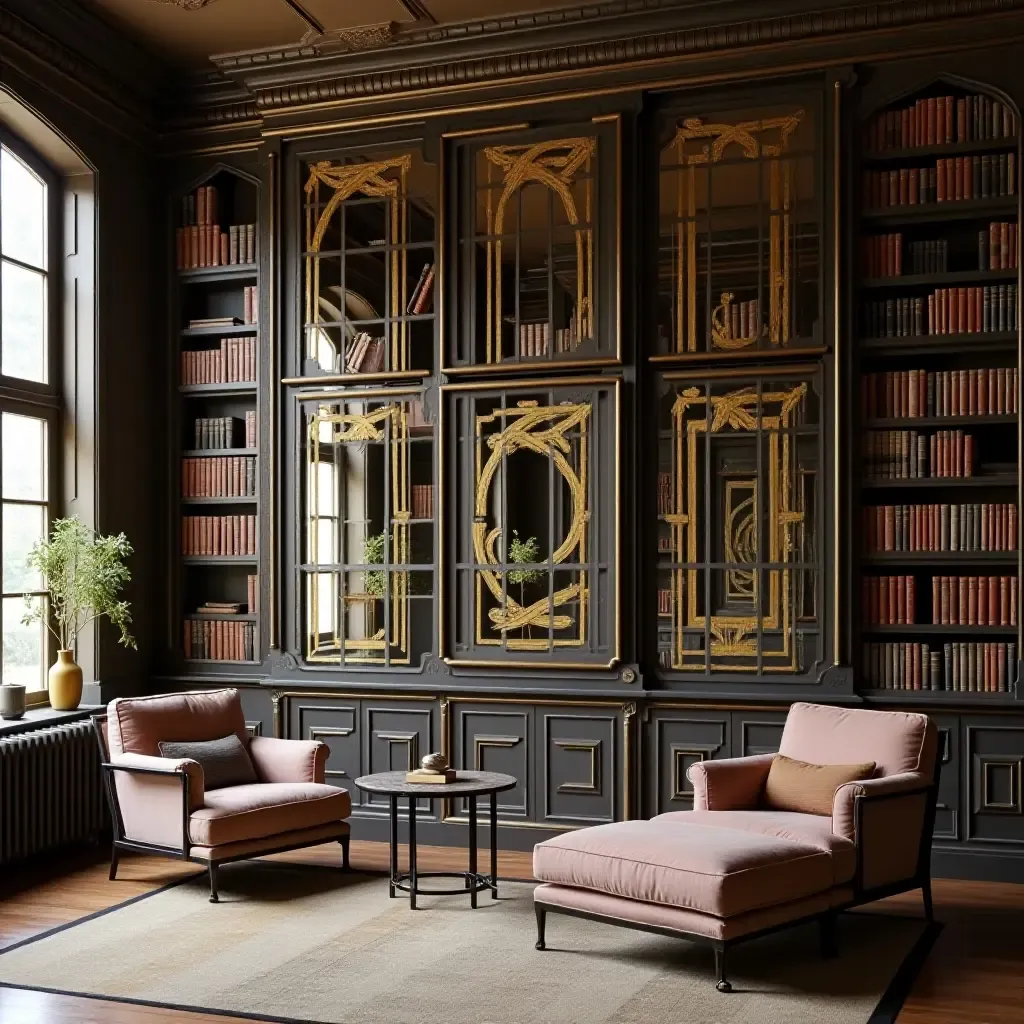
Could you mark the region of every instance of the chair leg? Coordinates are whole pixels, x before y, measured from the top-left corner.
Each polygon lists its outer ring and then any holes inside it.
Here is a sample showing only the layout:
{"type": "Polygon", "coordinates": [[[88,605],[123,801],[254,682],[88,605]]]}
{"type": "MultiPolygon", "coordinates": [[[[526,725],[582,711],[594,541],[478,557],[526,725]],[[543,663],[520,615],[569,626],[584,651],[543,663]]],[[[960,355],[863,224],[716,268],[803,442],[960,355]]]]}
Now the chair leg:
{"type": "Polygon", "coordinates": [[[934,917],[930,875],[924,879],[922,886],[922,892],[924,911],[926,920],[930,923],[934,922],[934,917]]]}
{"type": "Polygon", "coordinates": [[[208,869],[209,873],[210,893],[209,902],[214,903],[219,903],[219,898],[217,889],[218,875],[218,864],[210,860],[208,869]]]}
{"type": "Polygon", "coordinates": [[[351,869],[350,862],[350,836],[345,836],[339,840],[342,850],[342,867],[344,871],[348,871],[351,869]]]}
{"type": "Polygon", "coordinates": [[[714,946],[715,962],[715,968],[718,979],[716,985],[717,990],[722,993],[728,993],[733,991],[732,987],[726,976],[726,948],[721,945],[714,946]]]}
{"type": "Polygon", "coordinates": [[[542,903],[534,902],[537,928],[537,940],[535,944],[535,949],[542,951],[546,949],[545,937],[546,915],[546,908],[542,903]]]}
{"type": "Polygon", "coordinates": [[[821,955],[823,959],[830,959],[838,956],[838,941],[837,934],[838,916],[836,912],[828,911],[819,918],[819,935],[821,955]]]}
{"type": "Polygon", "coordinates": [[[120,857],[120,851],[116,846],[112,846],[111,855],[111,859],[108,877],[110,881],[115,880],[120,857]]]}

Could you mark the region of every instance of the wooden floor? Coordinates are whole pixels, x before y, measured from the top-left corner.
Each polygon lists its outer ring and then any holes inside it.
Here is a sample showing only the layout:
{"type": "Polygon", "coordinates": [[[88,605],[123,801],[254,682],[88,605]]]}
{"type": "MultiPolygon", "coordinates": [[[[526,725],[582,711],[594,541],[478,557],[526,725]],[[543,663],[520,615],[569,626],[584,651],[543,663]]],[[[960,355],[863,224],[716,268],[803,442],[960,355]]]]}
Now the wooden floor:
{"type": "MultiPolygon", "coordinates": [[[[1020,1024],[1024,1019],[1024,885],[936,880],[935,885],[936,916],[946,925],[899,1018],[899,1024],[1020,1024]]],[[[98,855],[48,862],[26,871],[10,872],[0,880],[0,947],[146,893],[197,869],[193,866],[155,858],[129,857],[122,861],[117,882],[107,881],[107,862],[98,855]]],[[[232,1021],[238,1018],[134,1006],[84,998],[58,996],[0,987],[0,1023],[11,1024],[189,1024],[232,1021]]],[[[418,865],[425,870],[465,870],[465,851],[422,846],[418,865]]],[[[387,847],[382,844],[353,842],[352,863],[358,869],[387,870],[387,847]]],[[[499,875],[527,879],[531,873],[531,854],[510,852],[499,854],[499,875]]],[[[338,847],[334,845],[283,855],[279,859],[309,863],[338,863],[338,847]]],[[[920,913],[920,894],[907,894],[876,905],[889,912],[920,913]]]]}

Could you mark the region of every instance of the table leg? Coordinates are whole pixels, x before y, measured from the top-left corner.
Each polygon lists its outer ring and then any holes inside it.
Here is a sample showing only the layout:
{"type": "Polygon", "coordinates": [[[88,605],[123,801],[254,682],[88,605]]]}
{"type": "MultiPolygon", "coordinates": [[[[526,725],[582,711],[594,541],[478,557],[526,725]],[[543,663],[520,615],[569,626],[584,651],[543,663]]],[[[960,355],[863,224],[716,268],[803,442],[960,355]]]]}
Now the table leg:
{"type": "Polygon", "coordinates": [[[491,896],[495,901],[498,897],[497,890],[497,854],[498,840],[497,793],[493,791],[490,795],[490,842],[491,850],[490,854],[491,890],[491,896]]]}
{"type": "Polygon", "coordinates": [[[397,879],[399,868],[398,837],[398,795],[390,795],[390,870],[389,897],[394,898],[396,894],[395,883],[397,879]]]}
{"type": "Polygon", "coordinates": [[[475,909],[477,905],[476,877],[477,873],[477,795],[472,795],[469,800],[469,871],[472,883],[471,900],[471,907],[475,909]]]}
{"type": "Polygon", "coordinates": [[[409,800],[409,870],[410,892],[410,909],[416,909],[417,869],[416,824],[416,797],[410,795],[409,800]]]}

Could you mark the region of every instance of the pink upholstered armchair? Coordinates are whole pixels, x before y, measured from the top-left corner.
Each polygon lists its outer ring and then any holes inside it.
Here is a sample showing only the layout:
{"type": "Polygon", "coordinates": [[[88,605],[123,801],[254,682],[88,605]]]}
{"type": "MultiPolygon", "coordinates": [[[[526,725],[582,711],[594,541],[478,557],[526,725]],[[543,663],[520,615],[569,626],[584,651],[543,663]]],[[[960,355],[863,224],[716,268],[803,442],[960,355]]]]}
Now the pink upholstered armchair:
{"type": "Polygon", "coordinates": [[[874,761],[876,769],[872,778],[839,786],[834,795],[831,817],[785,811],[772,811],[759,806],[774,754],[696,763],[687,770],[694,792],[694,810],[660,815],[661,820],[677,819],[810,842],[829,852],[836,866],[836,879],[852,886],[851,905],[872,901],[900,892],[921,887],[926,916],[931,921],[930,856],[939,767],[936,727],[925,715],[851,709],[795,702],[787,717],[778,753],[793,759],[823,765],[874,761]]]}
{"type": "MultiPolygon", "coordinates": [[[[323,784],[328,749],[324,743],[248,735],[238,690],[227,689],[113,700],[106,713],[95,720],[114,832],[109,879],[115,880],[121,850],[161,854],[207,864],[212,902],[218,902],[217,871],[219,864],[327,842],[341,843],[343,868],[348,868],[350,797],[346,790],[323,784]],[[233,768],[252,780],[238,784],[209,785],[199,760],[185,756],[161,756],[160,744],[184,745],[223,740],[233,753],[233,768]]],[[[224,779],[232,775],[222,761],[215,766],[224,779]]]]}

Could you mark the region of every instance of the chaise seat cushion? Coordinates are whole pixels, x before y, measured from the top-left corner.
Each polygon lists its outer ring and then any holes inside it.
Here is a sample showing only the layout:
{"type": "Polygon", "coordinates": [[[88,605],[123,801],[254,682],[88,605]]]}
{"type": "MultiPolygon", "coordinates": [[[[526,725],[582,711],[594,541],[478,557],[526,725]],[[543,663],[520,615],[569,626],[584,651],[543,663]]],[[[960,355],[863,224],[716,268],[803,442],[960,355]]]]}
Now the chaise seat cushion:
{"type": "Polygon", "coordinates": [[[534,853],[534,875],[539,881],[603,892],[617,896],[696,911],[724,918],[826,892],[833,886],[833,858],[817,844],[710,825],[655,819],[612,823],[568,833],[536,845],[534,853]]]}
{"type": "Polygon", "coordinates": [[[856,846],[851,840],[832,831],[832,818],[812,814],[769,810],[752,811],[688,811],[670,812],[657,816],[653,820],[715,827],[750,832],[811,845],[831,856],[833,868],[833,882],[839,886],[853,878],[856,867],[856,846]]]}
{"type": "Polygon", "coordinates": [[[319,783],[260,783],[228,787],[207,791],[204,798],[204,806],[192,812],[189,824],[189,835],[192,843],[206,847],[264,838],[282,833],[338,822],[351,814],[351,801],[347,790],[319,783]]]}

